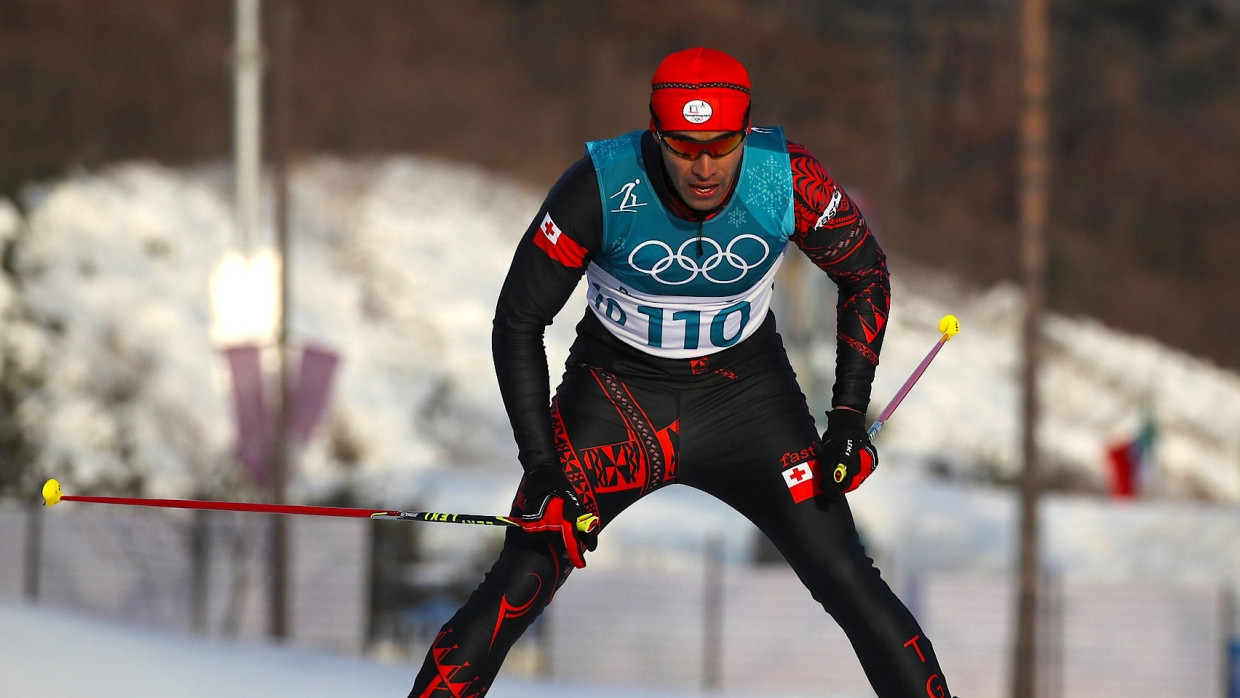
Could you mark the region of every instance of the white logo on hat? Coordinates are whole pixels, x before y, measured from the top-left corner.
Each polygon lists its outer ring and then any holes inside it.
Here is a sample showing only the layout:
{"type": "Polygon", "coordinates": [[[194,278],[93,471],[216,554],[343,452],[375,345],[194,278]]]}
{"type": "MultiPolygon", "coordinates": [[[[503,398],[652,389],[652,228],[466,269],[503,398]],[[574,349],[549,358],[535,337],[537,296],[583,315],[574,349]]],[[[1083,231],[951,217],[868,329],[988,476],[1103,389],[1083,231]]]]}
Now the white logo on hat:
{"type": "Polygon", "coordinates": [[[691,123],[698,124],[708,121],[713,115],[713,109],[711,105],[704,100],[696,99],[688,102],[683,106],[682,113],[685,120],[691,123]]]}

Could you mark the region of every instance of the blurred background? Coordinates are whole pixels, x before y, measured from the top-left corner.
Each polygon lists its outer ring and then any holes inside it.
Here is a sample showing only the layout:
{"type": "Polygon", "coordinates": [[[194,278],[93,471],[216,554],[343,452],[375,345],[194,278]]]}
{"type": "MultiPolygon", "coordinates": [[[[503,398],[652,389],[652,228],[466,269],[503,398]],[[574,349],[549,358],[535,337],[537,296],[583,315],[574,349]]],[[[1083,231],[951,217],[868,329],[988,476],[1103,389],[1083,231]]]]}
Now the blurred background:
{"type": "MultiPolygon", "coordinates": [[[[294,115],[284,136],[298,155],[418,152],[469,162],[544,189],[580,152],[580,142],[645,125],[649,75],[663,55],[686,45],[708,43],[725,47],[745,60],[755,85],[755,122],[783,124],[852,189],[870,196],[890,252],[985,284],[1015,276],[1019,91],[1018,1],[1002,0],[679,3],[674,11],[656,2],[370,2],[357,6],[324,0],[303,0],[293,7],[288,89],[294,115]]],[[[1240,242],[1232,233],[1240,208],[1235,179],[1240,150],[1235,1],[1059,0],[1052,4],[1053,187],[1048,290],[1052,309],[1095,316],[1116,327],[1145,334],[1232,368],[1240,368],[1240,295],[1233,292],[1240,242]]],[[[0,115],[0,191],[13,196],[23,184],[128,158],[188,163],[228,157],[232,142],[232,6],[220,0],[107,3],[10,0],[0,12],[5,105],[0,115]]]]}
{"type": "MultiPolygon", "coordinates": [[[[752,72],[755,124],[779,124],[814,153],[858,201],[891,259],[895,299],[872,411],[880,409],[936,339],[937,318],[952,311],[964,324],[879,438],[884,467],[853,504],[873,556],[934,639],[957,695],[1011,695],[1021,445],[1021,5],[1017,0],[746,0],[662,2],[266,0],[255,4],[260,53],[239,50],[242,0],[4,0],[0,8],[0,415],[0,599],[208,638],[267,639],[398,664],[411,676],[433,632],[477,581],[500,544],[495,532],[448,527],[65,506],[44,510],[36,493],[46,477],[60,477],[68,493],[236,499],[500,514],[515,484],[513,446],[489,364],[490,312],[514,245],[558,174],[580,156],[583,142],[646,126],[649,75],[667,52],[704,44],[734,53],[752,72]],[[257,124],[238,114],[246,79],[258,80],[257,124]],[[247,187],[246,135],[264,152],[262,176],[247,187]]],[[[1056,0],[1049,2],[1045,364],[1041,376],[1042,561],[1037,663],[1039,696],[1240,696],[1236,638],[1240,480],[1240,1],[1056,0]]],[[[868,695],[848,645],[742,520],[693,494],[667,492],[609,528],[604,543],[515,653],[505,672],[524,679],[631,682],[636,671],[653,688],[752,695],[868,695]],[[648,655],[580,640],[598,627],[648,655]]],[[[829,407],[834,288],[791,259],[781,284],[780,319],[815,411],[829,407]]],[[[572,302],[547,337],[554,372],[581,310],[572,302]]]]}

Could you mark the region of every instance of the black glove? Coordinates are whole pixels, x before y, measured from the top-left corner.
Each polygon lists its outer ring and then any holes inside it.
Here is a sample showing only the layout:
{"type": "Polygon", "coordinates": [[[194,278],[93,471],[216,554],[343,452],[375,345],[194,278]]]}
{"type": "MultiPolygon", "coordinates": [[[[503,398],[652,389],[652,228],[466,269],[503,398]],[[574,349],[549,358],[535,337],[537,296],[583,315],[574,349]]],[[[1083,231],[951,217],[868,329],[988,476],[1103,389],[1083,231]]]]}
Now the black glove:
{"type": "Polygon", "coordinates": [[[841,493],[846,493],[856,489],[878,466],[878,456],[865,427],[865,414],[853,410],[837,408],[828,413],[828,426],[823,435],[818,457],[820,477],[825,477],[835,483],[841,493]]]}
{"type": "Polygon", "coordinates": [[[586,511],[563,470],[557,466],[535,467],[527,472],[520,486],[515,506],[519,512],[517,519],[524,531],[547,538],[555,546],[561,546],[567,553],[569,561],[577,568],[585,568],[584,552],[596,550],[600,523],[598,517],[586,511]]]}

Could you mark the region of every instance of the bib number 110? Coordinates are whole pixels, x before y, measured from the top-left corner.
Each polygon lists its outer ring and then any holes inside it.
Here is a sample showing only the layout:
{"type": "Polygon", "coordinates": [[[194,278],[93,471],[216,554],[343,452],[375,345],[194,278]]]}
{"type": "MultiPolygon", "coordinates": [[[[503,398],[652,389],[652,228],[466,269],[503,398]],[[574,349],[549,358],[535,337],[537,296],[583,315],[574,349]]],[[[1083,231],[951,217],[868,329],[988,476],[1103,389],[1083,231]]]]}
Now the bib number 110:
{"type": "MultiPolygon", "coordinates": [[[[700,345],[704,313],[697,310],[683,310],[667,313],[664,308],[640,305],[635,308],[648,322],[647,335],[649,347],[662,348],[665,341],[673,342],[688,350],[698,349],[700,345]]],[[[741,301],[713,313],[706,313],[709,345],[718,348],[728,347],[738,341],[749,321],[751,308],[749,301],[741,301]],[[728,322],[735,317],[735,323],[728,333],[728,322]]]]}

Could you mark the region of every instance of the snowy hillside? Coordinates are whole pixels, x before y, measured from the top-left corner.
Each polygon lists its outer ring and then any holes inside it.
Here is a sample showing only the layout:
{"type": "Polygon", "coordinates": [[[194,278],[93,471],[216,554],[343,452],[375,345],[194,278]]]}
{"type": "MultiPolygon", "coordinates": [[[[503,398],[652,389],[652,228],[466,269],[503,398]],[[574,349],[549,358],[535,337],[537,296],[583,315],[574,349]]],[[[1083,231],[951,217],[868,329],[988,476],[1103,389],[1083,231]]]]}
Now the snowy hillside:
{"type": "MultiPolygon", "coordinates": [[[[409,156],[366,161],[312,160],[296,169],[292,192],[293,338],[330,349],[342,357],[325,423],[303,451],[290,497],[300,502],[347,488],[366,506],[498,510],[506,505],[515,477],[515,450],[490,366],[489,331],[493,304],[516,239],[535,212],[542,194],[468,167],[409,156]]],[[[242,249],[234,235],[228,172],[218,166],[184,170],[134,162],[26,190],[24,230],[11,204],[0,201],[0,240],[21,235],[17,264],[25,282],[22,299],[0,285],[0,311],[24,303],[44,324],[7,320],[1,347],[24,367],[44,366],[47,391],[23,406],[23,417],[47,439],[40,475],[60,476],[70,491],[100,490],[136,477],[151,496],[185,496],[218,489],[234,475],[230,379],[219,349],[228,341],[244,340],[244,324],[213,309],[213,276],[242,249]]],[[[857,495],[855,508],[868,535],[890,551],[944,531],[958,531],[970,542],[956,563],[1000,567],[1010,563],[1011,491],[977,484],[1011,478],[1018,469],[1020,294],[1009,286],[974,293],[894,260],[894,305],[871,408],[876,414],[938,338],[937,321],[946,312],[959,316],[964,330],[948,344],[878,438],[883,468],[857,495]]],[[[1204,496],[1234,506],[1240,494],[1240,376],[1142,338],[1115,332],[1085,318],[1050,318],[1041,441],[1050,467],[1105,492],[1105,447],[1136,432],[1142,404],[1152,405],[1158,429],[1152,490],[1158,505],[1117,506],[1099,496],[1058,497],[1047,506],[1073,521],[1048,526],[1092,526],[1098,531],[1158,531],[1161,521],[1200,514],[1206,545],[1233,546],[1234,519],[1224,506],[1191,504],[1184,495],[1204,496]]],[[[692,493],[659,493],[626,535],[618,522],[612,537],[646,541],[660,525],[694,535],[713,526],[742,531],[744,523],[692,493]]],[[[572,301],[547,338],[553,367],[564,353],[582,304],[572,301]]],[[[811,345],[801,373],[813,385],[830,384],[831,345],[811,345]]],[[[1198,551],[1208,576],[1240,578],[1217,546],[1198,551]]],[[[1066,528],[1059,548],[1049,548],[1065,565],[1087,555],[1066,528]]],[[[270,302],[253,296],[244,302],[252,311],[270,302]]],[[[593,559],[604,565],[613,555],[604,546],[593,559]]],[[[270,229],[253,246],[270,249],[270,229]]],[[[1117,566],[1104,558],[1095,562],[1100,572],[1117,566]]]]}

